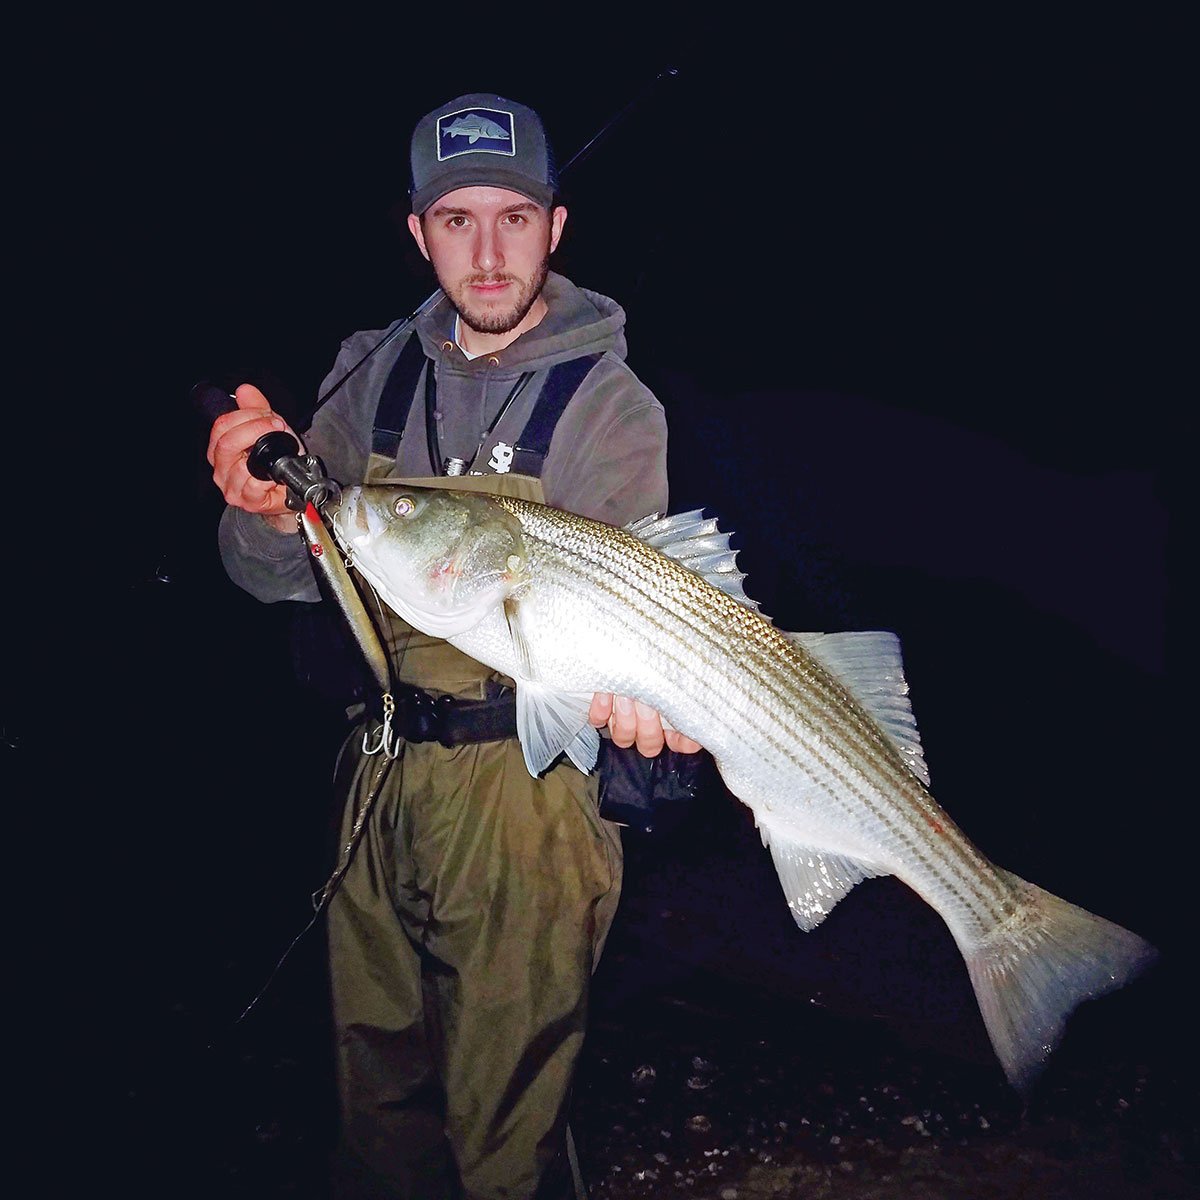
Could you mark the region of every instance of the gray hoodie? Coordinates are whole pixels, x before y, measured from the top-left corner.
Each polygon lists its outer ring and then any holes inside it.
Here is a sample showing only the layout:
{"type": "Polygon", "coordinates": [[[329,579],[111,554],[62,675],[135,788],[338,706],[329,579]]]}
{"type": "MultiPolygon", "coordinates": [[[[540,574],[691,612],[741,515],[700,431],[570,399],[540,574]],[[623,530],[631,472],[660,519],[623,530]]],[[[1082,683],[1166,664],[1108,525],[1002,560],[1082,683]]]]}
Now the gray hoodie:
{"type": "MultiPolygon", "coordinates": [[[[541,477],[547,504],[618,525],[667,508],[666,423],[662,406],[625,363],[624,310],[608,297],[577,287],[563,276],[550,272],[543,293],[549,310],[543,321],[499,352],[468,360],[453,341],[455,311],[444,299],[420,317],[414,328],[368,360],[317,412],[303,440],[308,451],[321,457],[331,478],[345,485],[364,479],[375,412],[383,386],[407,338],[417,335],[436,366],[439,441],[442,455],[474,460],[473,472],[489,473],[490,448],[497,440],[516,445],[552,365],[596,352],[604,356],[589,373],[556,425],[541,477]],[[489,428],[523,372],[534,372],[533,378],[489,433],[489,428]]],[[[218,528],[221,558],[232,581],[262,601],[320,599],[300,537],[280,534],[256,515],[228,507],[218,528]]],[[[396,476],[414,478],[442,473],[429,459],[423,401],[418,397],[411,407],[396,461],[396,476]]],[[[384,337],[385,330],[356,332],[343,342],[337,361],[321,387],[322,394],[384,337]]]]}

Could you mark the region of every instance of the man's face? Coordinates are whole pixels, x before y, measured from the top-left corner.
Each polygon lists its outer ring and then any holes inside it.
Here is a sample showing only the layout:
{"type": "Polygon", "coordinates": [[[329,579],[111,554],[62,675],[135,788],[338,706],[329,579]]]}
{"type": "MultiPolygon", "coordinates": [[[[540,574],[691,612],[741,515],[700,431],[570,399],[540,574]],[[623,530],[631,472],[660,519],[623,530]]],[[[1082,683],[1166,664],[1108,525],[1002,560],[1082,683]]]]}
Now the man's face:
{"type": "Polygon", "coordinates": [[[549,212],[517,192],[489,186],[475,186],[456,190],[435,201],[420,219],[411,214],[407,223],[424,256],[431,261],[440,285],[470,329],[486,334],[520,333],[537,322],[543,315],[534,309],[546,278],[549,256],[558,244],[567,211],[560,206],[549,212]]]}

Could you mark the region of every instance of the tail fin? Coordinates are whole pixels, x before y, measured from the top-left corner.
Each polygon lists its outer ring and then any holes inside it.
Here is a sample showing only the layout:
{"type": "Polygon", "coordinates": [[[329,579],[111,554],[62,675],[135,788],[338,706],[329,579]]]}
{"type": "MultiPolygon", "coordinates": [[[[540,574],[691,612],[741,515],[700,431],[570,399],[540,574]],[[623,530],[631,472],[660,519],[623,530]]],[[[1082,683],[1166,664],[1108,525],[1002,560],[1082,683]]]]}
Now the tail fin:
{"type": "Polygon", "coordinates": [[[1015,876],[1008,875],[1022,901],[1015,914],[965,954],[968,971],[992,1045],[1011,1084],[1022,1094],[1029,1090],[1062,1036],[1066,1022],[1079,1003],[1122,987],[1154,962],[1158,951],[1141,937],[1015,876]]]}

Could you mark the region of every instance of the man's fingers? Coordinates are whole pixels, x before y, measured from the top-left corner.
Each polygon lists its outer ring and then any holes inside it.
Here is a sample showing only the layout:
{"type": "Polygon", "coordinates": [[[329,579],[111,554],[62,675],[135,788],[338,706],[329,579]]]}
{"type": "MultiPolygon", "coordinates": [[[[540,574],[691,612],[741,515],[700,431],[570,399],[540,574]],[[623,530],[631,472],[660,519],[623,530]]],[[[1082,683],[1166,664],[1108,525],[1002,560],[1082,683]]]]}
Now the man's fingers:
{"type": "Polygon", "coordinates": [[[637,748],[644,757],[653,757],[661,752],[665,743],[664,733],[660,716],[657,711],[641,701],[634,701],[635,725],[636,730],[635,737],[637,748]]]}
{"type": "Polygon", "coordinates": [[[684,754],[694,754],[703,749],[700,743],[681,733],[672,729],[666,729],[664,724],[665,741],[668,748],[677,753],[684,754]]]}
{"type": "Polygon", "coordinates": [[[659,754],[665,746],[679,753],[695,753],[702,749],[699,743],[677,731],[654,709],[644,702],[606,693],[595,693],[589,711],[589,722],[599,728],[607,724],[613,743],[623,749],[636,745],[639,753],[646,757],[653,757],[659,754]]]}
{"type": "Polygon", "coordinates": [[[611,693],[598,693],[594,694],[589,710],[588,719],[590,724],[597,728],[601,728],[608,724],[613,711],[613,702],[614,698],[611,693]]]}
{"type": "Polygon", "coordinates": [[[288,429],[285,420],[267,409],[250,408],[244,409],[240,408],[219,416],[212,426],[206,454],[210,464],[219,469],[239,458],[243,459],[259,438],[265,434],[288,429]]]}
{"type": "Polygon", "coordinates": [[[637,734],[637,723],[634,703],[630,698],[618,695],[612,698],[612,711],[608,721],[608,725],[613,742],[619,747],[626,748],[634,744],[637,734]]]}
{"type": "Polygon", "coordinates": [[[243,383],[235,389],[234,398],[240,410],[270,410],[270,403],[260,389],[253,385],[243,383]]]}

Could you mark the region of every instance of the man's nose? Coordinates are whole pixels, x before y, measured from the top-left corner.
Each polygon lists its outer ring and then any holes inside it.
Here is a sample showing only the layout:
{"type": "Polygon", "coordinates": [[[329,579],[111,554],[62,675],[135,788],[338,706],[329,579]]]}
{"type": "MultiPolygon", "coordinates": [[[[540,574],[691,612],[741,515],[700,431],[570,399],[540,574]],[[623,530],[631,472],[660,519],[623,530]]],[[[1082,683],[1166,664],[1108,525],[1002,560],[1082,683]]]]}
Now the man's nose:
{"type": "Polygon", "coordinates": [[[475,247],[474,267],[477,271],[488,273],[501,269],[504,263],[503,256],[498,237],[493,229],[482,229],[478,234],[475,247]]]}

